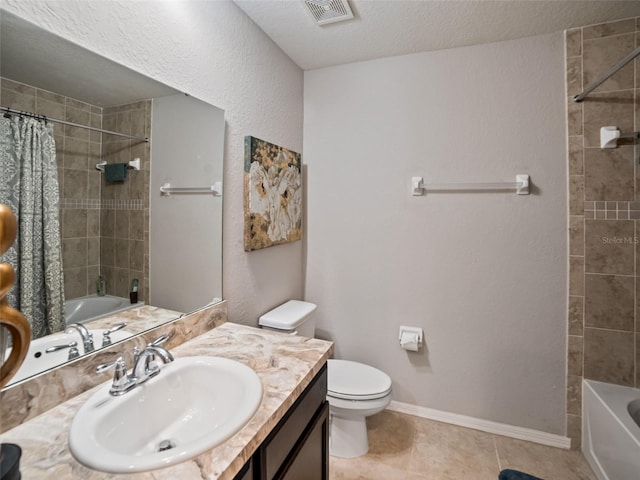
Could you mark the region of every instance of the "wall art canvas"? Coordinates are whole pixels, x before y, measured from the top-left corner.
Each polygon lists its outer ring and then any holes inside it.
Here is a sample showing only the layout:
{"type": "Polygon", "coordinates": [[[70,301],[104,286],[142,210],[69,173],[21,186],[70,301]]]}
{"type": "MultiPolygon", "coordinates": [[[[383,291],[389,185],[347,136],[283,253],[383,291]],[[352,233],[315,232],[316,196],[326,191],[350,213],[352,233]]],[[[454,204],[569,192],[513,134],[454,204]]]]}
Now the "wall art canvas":
{"type": "Polygon", "coordinates": [[[245,222],[244,242],[246,251],[251,251],[300,240],[302,236],[302,198],[301,155],[295,152],[254,137],[245,136],[244,188],[245,202],[244,206],[245,222]]]}

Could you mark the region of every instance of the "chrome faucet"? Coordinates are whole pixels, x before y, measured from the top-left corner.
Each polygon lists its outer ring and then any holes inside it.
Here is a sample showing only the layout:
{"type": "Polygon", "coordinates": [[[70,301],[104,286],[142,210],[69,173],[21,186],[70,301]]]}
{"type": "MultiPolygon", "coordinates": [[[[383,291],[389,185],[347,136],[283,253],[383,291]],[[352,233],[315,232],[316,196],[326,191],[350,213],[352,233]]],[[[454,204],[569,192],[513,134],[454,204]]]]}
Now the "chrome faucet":
{"type": "Polygon", "coordinates": [[[67,326],[65,332],[66,334],[72,333],[75,329],[80,335],[83,343],[84,349],[84,354],[91,353],[94,349],[93,336],[82,324],[74,323],[67,326]]]}
{"type": "Polygon", "coordinates": [[[156,359],[157,357],[165,364],[175,361],[173,355],[167,350],[159,345],[169,339],[168,335],[163,335],[148,345],[145,349],[141,351],[136,347],[134,350],[134,356],[133,377],[136,378],[137,383],[141,384],[160,373],[160,367],[156,359]]]}
{"type": "Polygon", "coordinates": [[[105,371],[112,367],[116,367],[112,385],[109,391],[110,394],[116,396],[122,395],[155,376],[160,372],[160,366],[156,360],[156,356],[165,364],[172,362],[174,359],[173,355],[167,350],[159,345],[168,339],[169,335],[163,335],[148,345],[145,349],[141,351],[136,347],[134,350],[134,366],[131,374],[127,374],[127,367],[123,357],[119,357],[114,361],[99,365],[96,369],[98,373],[105,371]]]}

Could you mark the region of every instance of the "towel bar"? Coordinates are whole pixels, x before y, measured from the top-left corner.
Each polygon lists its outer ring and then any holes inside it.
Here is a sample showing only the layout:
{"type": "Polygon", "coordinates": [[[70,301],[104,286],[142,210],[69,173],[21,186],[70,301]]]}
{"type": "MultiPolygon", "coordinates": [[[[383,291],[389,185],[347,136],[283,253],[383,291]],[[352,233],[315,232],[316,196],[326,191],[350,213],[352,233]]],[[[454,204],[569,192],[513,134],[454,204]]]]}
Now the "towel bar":
{"type": "Polygon", "coordinates": [[[174,187],[169,183],[164,183],[160,188],[161,195],[165,196],[169,196],[172,194],[211,194],[214,196],[222,196],[222,182],[215,182],[212,186],[198,187],[174,187]]]}
{"type": "Polygon", "coordinates": [[[472,183],[459,183],[425,184],[422,177],[412,177],[412,194],[415,196],[422,196],[427,190],[438,191],[467,191],[490,190],[514,190],[519,195],[528,195],[530,192],[529,188],[530,178],[528,174],[517,174],[515,182],[472,183]]]}

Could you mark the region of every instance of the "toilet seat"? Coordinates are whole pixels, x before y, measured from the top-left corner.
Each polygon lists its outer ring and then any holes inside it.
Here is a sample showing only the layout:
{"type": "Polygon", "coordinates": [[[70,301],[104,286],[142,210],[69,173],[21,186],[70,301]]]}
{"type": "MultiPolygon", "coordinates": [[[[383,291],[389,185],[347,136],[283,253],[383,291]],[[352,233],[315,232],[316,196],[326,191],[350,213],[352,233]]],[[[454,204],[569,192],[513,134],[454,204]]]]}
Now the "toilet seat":
{"type": "Polygon", "coordinates": [[[364,418],[379,412],[388,406],[391,400],[391,393],[381,398],[367,400],[358,400],[337,398],[329,395],[326,397],[331,407],[331,414],[338,417],[345,418],[354,418],[354,416],[360,416],[364,418]]]}
{"type": "Polygon", "coordinates": [[[328,396],[335,398],[356,401],[380,399],[389,395],[391,391],[391,380],[389,376],[383,372],[371,366],[356,362],[344,360],[328,359],[328,396]]]}

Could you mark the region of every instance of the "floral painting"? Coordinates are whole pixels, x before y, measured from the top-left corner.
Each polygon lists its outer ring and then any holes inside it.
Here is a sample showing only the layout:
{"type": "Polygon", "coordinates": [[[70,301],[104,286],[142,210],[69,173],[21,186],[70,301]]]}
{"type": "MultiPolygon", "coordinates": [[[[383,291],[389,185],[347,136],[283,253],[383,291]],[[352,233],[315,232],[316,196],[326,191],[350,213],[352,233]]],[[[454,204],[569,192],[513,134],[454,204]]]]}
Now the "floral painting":
{"type": "Polygon", "coordinates": [[[248,135],[245,139],[245,157],[244,172],[245,194],[245,251],[252,251],[302,239],[302,199],[301,154],[248,135]]]}

